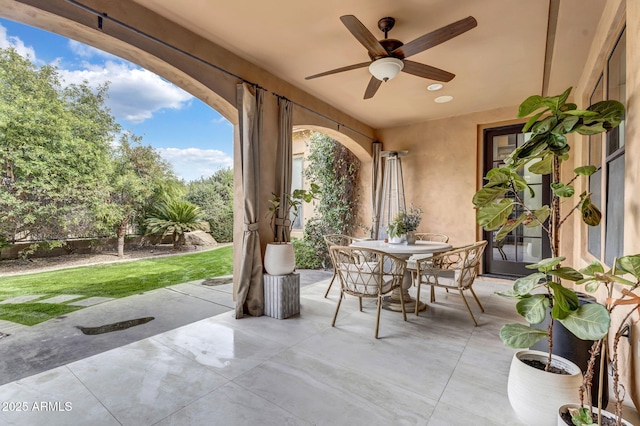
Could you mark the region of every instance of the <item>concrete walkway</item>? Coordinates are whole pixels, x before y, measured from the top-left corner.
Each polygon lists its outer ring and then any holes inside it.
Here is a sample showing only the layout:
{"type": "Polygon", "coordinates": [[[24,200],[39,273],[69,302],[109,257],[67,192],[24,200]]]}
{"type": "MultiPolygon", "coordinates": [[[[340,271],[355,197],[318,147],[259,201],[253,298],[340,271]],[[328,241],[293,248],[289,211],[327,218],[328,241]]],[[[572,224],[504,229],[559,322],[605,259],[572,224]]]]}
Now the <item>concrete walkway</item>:
{"type": "MultiPolygon", "coordinates": [[[[179,327],[235,309],[232,293],[232,283],[212,286],[202,284],[204,279],[171,286],[123,298],[105,301],[31,327],[4,321],[0,322],[0,346],[3,356],[0,365],[0,385],[7,383],[156,335],[179,327]],[[77,327],[97,327],[146,317],[154,317],[150,322],[121,330],[95,335],[86,335],[77,327]]],[[[300,270],[302,287],[331,277],[331,271],[318,271],[300,270]]]]}

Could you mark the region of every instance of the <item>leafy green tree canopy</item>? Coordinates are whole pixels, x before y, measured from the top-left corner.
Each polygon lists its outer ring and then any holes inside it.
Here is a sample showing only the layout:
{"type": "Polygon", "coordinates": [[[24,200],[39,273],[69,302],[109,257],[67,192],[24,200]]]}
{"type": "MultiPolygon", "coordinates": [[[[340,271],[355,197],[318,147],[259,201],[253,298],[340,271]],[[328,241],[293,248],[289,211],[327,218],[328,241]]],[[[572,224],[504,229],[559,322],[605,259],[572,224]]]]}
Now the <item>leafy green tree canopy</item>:
{"type": "Polygon", "coordinates": [[[110,172],[111,142],[120,129],[105,104],[108,88],[106,84],[93,91],[86,84],[62,86],[56,67],[49,65],[38,67],[11,49],[0,49],[0,234],[10,241],[18,239],[53,239],[94,234],[99,223],[97,213],[104,201],[104,193],[110,172]]]}
{"type": "Polygon", "coordinates": [[[229,167],[218,171],[208,178],[190,182],[188,185],[188,189],[185,199],[188,201],[201,207],[203,214],[203,219],[209,223],[210,227],[210,232],[217,242],[229,242],[233,240],[233,170],[229,167]]]}

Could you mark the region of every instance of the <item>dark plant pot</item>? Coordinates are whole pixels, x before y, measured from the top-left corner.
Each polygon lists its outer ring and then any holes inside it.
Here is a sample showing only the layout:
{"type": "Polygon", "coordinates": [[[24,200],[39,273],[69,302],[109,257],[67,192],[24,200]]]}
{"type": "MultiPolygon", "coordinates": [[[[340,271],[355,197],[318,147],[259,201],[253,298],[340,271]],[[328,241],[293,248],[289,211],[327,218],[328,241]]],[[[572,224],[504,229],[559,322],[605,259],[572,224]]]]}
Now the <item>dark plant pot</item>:
{"type": "MultiPolygon", "coordinates": [[[[553,346],[552,353],[567,359],[579,366],[583,373],[586,371],[588,362],[590,355],[589,350],[594,342],[582,340],[578,338],[565,328],[563,324],[558,321],[554,321],[553,332],[553,346]]],[[[592,382],[592,404],[598,406],[598,396],[600,364],[600,354],[596,360],[594,371],[594,376],[592,382]]],[[[602,408],[606,408],[609,400],[608,389],[608,376],[606,370],[603,376],[603,398],[602,408]]],[[[581,293],[577,293],[581,305],[588,303],[597,303],[596,299],[589,295],[581,293]]],[[[548,352],[548,343],[546,339],[543,339],[530,348],[531,349],[548,352]]],[[[547,310],[547,316],[544,321],[535,327],[547,330],[550,320],[550,310],[547,310]]]]}

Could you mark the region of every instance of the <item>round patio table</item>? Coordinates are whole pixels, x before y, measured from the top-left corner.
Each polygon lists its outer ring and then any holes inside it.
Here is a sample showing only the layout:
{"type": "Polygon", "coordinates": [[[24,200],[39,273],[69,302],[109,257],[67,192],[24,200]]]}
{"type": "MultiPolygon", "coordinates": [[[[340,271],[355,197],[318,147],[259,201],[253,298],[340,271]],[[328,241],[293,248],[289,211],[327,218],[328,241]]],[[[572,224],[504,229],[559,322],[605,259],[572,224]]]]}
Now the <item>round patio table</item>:
{"type": "MultiPolygon", "coordinates": [[[[424,241],[418,241],[414,244],[401,243],[397,244],[389,243],[382,240],[365,240],[354,242],[349,246],[354,247],[378,250],[393,255],[406,260],[411,256],[417,254],[435,254],[447,251],[453,247],[449,244],[440,242],[424,241]]],[[[389,310],[402,312],[401,298],[404,299],[405,309],[408,313],[415,311],[415,306],[416,300],[409,295],[409,290],[412,285],[411,270],[405,270],[402,288],[394,289],[390,296],[383,298],[383,304],[382,308],[389,310]]],[[[426,310],[426,304],[420,302],[419,310],[426,310]]]]}

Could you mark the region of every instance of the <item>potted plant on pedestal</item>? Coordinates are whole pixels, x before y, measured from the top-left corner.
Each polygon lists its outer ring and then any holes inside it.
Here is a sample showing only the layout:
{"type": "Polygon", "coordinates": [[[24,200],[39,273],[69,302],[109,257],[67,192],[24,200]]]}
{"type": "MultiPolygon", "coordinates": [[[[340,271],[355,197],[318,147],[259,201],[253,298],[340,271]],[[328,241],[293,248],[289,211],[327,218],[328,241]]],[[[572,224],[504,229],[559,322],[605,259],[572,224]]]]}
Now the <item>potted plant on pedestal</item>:
{"type": "Polygon", "coordinates": [[[293,246],[290,240],[290,231],[292,226],[299,214],[300,208],[304,202],[310,202],[317,197],[320,192],[318,184],[312,183],[309,190],[299,189],[294,190],[291,194],[287,194],[285,216],[282,226],[286,228],[284,234],[279,235],[276,231],[276,214],[282,202],[281,198],[273,192],[269,200],[270,206],[267,216],[271,216],[271,225],[274,231],[274,242],[267,244],[265,253],[264,264],[266,272],[271,275],[285,275],[293,272],[295,268],[295,256],[293,246]]]}
{"type": "Polygon", "coordinates": [[[567,183],[560,182],[560,165],[570,157],[566,134],[575,132],[585,135],[602,133],[619,125],[624,115],[624,106],[616,101],[603,101],[590,106],[585,110],[578,110],[576,105],[566,102],[572,88],[559,95],[550,97],[530,96],[519,106],[518,117],[533,115],[523,127],[523,132],[531,132],[531,138],[509,155],[502,166],[490,170],[485,177],[487,183],[472,197],[477,213],[477,221],[485,230],[498,230],[496,240],[500,241],[519,226],[542,226],[548,235],[553,257],[528,266],[539,272],[516,280],[511,291],[500,294],[517,299],[516,309],[530,325],[541,324],[549,310],[551,319],[547,330],[521,324],[506,324],[499,333],[505,345],[516,348],[527,348],[546,336],[548,343],[548,352],[522,351],[514,355],[509,380],[509,399],[520,419],[527,424],[552,424],[556,421],[558,404],[573,398],[581,382],[581,373],[575,364],[553,355],[553,327],[555,320],[560,322],[572,333],[583,340],[600,340],[607,332],[610,322],[609,312],[600,304],[580,305],[577,294],[562,284],[561,279],[578,282],[584,277],[577,270],[559,265],[565,259],[559,256],[559,233],[562,223],[575,211],[579,209],[584,222],[595,227],[600,221],[601,213],[591,202],[590,194],[584,192],[564,217],[561,216],[560,203],[568,204],[575,191],[572,183],[581,176],[587,176],[598,170],[593,166],[585,166],[574,169],[575,176],[567,183]],[[553,195],[551,204],[535,208],[528,205],[523,194],[527,190],[531,195],[535,193],[521,174],[526,166],[531,173],[552,176],[550,187],[553,195]],[[575,372],[569,384],[563,384],[564,378],[551,372],[555,364],[575,372]],[[514,213],[516,205],[522,212],[518,217],[514,213]],[[543,369],[539,370],[529,364],[540,364],[543,369]],[[556,389],[560,394],[552,396],[556,389]],[[529,380],[540,380],[536,384],[529,380]]]}

